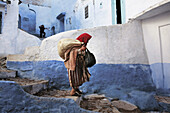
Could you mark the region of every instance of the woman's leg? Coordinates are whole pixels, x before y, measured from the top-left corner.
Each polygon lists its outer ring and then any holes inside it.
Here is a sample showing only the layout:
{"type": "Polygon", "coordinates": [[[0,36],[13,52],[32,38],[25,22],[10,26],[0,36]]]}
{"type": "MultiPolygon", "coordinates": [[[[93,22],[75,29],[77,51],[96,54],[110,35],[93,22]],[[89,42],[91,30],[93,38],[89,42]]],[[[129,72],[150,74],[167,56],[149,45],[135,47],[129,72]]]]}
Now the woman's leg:
{"type": "Polygon", "coordinates": [[[79,87],[78,87],[74,90],[79,94],[83,94],[79,89],[79,87]]]}
{"type": "Polygon", "coordinates": [[[74,88],[72,86],[72,89],[70,93],[71,96],[75,95],[76,92],[74,88]]]}

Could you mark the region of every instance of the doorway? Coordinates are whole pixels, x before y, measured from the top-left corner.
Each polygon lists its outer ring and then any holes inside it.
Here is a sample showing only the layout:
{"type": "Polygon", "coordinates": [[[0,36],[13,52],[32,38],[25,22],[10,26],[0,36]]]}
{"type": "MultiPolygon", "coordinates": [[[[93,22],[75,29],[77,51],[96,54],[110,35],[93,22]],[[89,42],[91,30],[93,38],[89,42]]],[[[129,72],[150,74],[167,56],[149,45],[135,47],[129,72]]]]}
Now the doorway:
{"type": "Polygon", "coordinates": [[[56,17],[59,21],[59,32],[61,32],[65,31],[65,23],[64,25],[65,18],[65,14],[67,13],[63,12],[61,13],[56,17]]]}
{"type": "Polygon", "coordinates": [[[163,87],[167,89],[169,89],[170,87],[169,80],[170,82],[170,53],[169,55],[170,47],[170,31],[169,33],[170,29],[170,24],[166,24],[166,25],[159,26],[159,30],[160,44],[161,60],[162,68],[162,72],[163,78],[162,76],[163,80],[163,87]]]}
{"type": "Polygon", "coordinates": [[[19,16],[18,27],[19,28],[21,29],[21,17],[19,13],[19,16]]]}
{"type": "Polygon", "coordinates": [[[117,24],[122,24],[121,13],[121,0],[116,0],[116,12],[117,18],[116,21],[117,19],[117,24]]]}
{"type": "Polygon", "coordinates": [[[64,17],[60,19],[60,28],[59,32],[63,32],[64,30],[64,17]]]}
{"type": "Polygon", "coordinates": [[[125,16],[125,0],[111,0],[112,15],[112,23],[113,25],[118,24],[124,24],[126,19],[125,16]]]}
{"type": "Polygon", "coordinates": [[[0,12],[0,35],[2,32],[1,33],[2,30],[2,12],[0,12]]]}

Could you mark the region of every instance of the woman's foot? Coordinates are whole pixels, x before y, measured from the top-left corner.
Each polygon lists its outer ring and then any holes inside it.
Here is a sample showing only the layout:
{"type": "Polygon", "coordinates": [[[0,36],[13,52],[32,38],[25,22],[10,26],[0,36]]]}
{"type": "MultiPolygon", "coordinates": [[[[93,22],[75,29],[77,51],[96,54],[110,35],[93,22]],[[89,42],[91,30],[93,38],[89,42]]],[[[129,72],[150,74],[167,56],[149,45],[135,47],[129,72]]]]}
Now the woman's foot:
{"type": "Polygon", "coordinates": [[[75,94],[76,92],[74,88],[73,87],[70,93],[71,96],[75,94]]]}
{"type": "Polygon", "coordinates": [[[80,96],[78,97],[82,96],[77,93],[75,93],[70,96],[80,96]]]}
{"type": "Polygon", "coordinates": [[[77,88],[74,90],[79,94],[84,94],[77,88]]]}
{"type": "Polygon", "coordinates": [[[81,96],[77,93],[76,92],[76,91],[73,87],[70,93],[71,96],[81,96]]]}

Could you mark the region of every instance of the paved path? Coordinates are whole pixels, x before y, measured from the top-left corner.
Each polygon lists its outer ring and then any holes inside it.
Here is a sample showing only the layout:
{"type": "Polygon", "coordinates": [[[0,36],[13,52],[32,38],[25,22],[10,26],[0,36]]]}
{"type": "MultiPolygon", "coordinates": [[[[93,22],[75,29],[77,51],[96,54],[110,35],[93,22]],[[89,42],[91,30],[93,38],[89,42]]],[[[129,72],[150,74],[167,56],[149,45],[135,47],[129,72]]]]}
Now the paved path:
{"type": "Polygon", "coordinates": [[[160,96],[155,96],[155,98],[157,101],[165,103],[170,104],[170,97],[160,96]]]}

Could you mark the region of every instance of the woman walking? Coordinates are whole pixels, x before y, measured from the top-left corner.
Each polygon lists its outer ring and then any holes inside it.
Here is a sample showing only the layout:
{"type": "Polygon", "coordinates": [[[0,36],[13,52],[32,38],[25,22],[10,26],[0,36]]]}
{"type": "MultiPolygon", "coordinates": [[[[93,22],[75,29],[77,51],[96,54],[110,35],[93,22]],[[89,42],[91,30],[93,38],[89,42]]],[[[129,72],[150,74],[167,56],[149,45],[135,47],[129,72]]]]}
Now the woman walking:
{"type": "Polygon", "coordinates": [[[65,52],[65,59],[64,63],[66,68],[67,68],[69,79],[70,85],[72,88],[71,92],[70,93],[71,96],[77,96],[83,93],[79,90],[79,86],[81,86],[84,82],[89,81],[89,79],[91,75],[88,70],[86,66],[85,65],[85,52],[88,41],[90,40],[92,36],[86,33],[84,33],[80,35],[77,39],[78,40],[81,42],[83,42],[85,43],[81,46],[75,46],[69,49],[65,52]]]}

